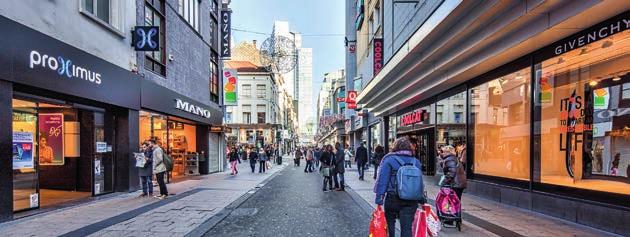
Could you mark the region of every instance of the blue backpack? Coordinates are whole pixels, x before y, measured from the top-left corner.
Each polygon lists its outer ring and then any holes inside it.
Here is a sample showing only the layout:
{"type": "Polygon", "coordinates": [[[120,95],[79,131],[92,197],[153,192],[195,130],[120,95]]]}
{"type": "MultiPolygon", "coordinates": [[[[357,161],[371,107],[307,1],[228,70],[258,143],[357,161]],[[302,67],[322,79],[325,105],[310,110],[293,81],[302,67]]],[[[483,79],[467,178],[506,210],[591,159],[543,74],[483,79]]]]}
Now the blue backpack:
{"type": "Polygon", "coordinates": [[[420,201],[424,199],[424,195],[422,174],[419,168],[412,163],[404,163],[400,158],[396,157],[395,159],[400,166],[396,173],[396,190],[399,198],[403,200],[420,201]]]}

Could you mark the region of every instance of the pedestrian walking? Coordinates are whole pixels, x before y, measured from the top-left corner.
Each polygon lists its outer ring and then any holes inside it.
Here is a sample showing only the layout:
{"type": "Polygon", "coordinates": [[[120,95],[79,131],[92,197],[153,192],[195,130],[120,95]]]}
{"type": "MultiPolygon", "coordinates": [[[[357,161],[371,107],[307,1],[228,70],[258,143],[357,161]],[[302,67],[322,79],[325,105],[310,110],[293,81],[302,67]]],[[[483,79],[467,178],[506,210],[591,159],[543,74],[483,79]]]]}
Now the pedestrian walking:
{"type": "Polygon", "coordinates": [[[304,171],[305,173],[309,173],[313,172],[313,150],[310,148],[308,148],[306,152],[306,165],[304,171]]]}
{"type": "Polygon", "coordinates": [[[153,170],[153,158],[152,149],[148,141],[144,141],[141,147],[141,151],[144,155],[145,163],[144,167],[139,167],[139,174],[141,182],[142,190],[142,194],[139,196],[142,197],[153,196],[153,186],[152,182],[153,170]]]}
{"type": "Polygon", "coordinates": [[[294,153],[295,153],[295,165],[299,167],[300,165],[301,160],[302,156],[302,153],[300,149],[298,149],[300,148],[296,149],[294,153]]]}
{"type": "Polygon", "coordinates": [[[365,142],[362,142],[360,146],[360,147],[357,148],[355,155],[356,162],[359,175],[359,180],[364,180],[365,167],[367,163],[368,159],[368,153],[366,148],[365,147],[365,142]]]}
{"type": "Polygon", "coordinates": [[[373,179],[376,179],[379,167],[380,164],[385,154],[384,153],[384,149],[382,146],[378,145],[377,145],[375,149],[373,160],[374,170],[374,174],[373,179]]]}
{"type": "Polygon", "coordinates": [[[332,191],[332,173],[333,165],[332,150],[332,146],[330,145],[326,145],[323,150],[322,153],[320,160],[321,164],[320,171],[323,177],[323,192],[332,191]],[[328,185],[328,189],[326,188],[328,185]]]}
{"type": "Polygon", "coordinates": [[[344,164],[345,162],[345,153],[341,146],[341,145],[338,141],[335,145],[334,166],[335,166],[333,176],[334,184],[336,192],[337,191],[345,191],[345,176],[344,178],[345,168],[344,164]]]}
{"type": "MultiPolygon", "coordinates": [[[[376,192],[375,203],[378,205],[384,205],[385,211],[385,216],[388,228],[389,236],[395,236],[396,228],[392,228],[396,225],[396,219],[400,220],[400,229],[401,237],[412,237],[412,224],[415,213],[419,203],[424,203],[426,199],[414,200],[405,200],[400,198],[399,187],[407,187],[411,182],[399,185],[397,179],[398,171],[403,165],[408,166],[414,165],[418,170],[415,170],[419,173],[421,169],[421,163],[413,156],[411,143],[407,137],[403,137],[396,140],[392,147],[392,151],[384,157],[381,163],[381,167],[375,185],[375,194],[376,192]]],[[[424,187],[420,175],[418,183],[415,184],[421,187],[411,187],[423,193],[424,187]]]]}
{"type": "Polygon", "coordinates": [[[166,155],[161,147],[157,144],[155,140],[150,140],[150,144],[152,149],[153,167],[153,172],[155,175],[159,186],[160,194],[157,198],[163,199],[168,196],[168,192],[167,187],[165,181],[165,176],[167,172],[167,168],[164,160],[166,155]]]}
{"type": "Polygon", "coordinates": [[[345,148],[344,150],[344,154],[345,164],[346,168],[352,168],[351,165],[351,158],[354,157],[354,156],[351,151],[351,148],[345,148]]]}
{"type": "Polygon", "coordinates": [[[228,159],[230,163],[231,167],[231,175],[235,175],[238,174],[237,165],[237,163],[241,163],[237,150],[233,147],[228,155],[228,159]]]}
{"type": "Polygon", "coordinates": [[[465,169],[465,161],[458,157],[455,148],[449,145],[442,147],[442,161],[441,163],[443,172],[443,176],[440,180],[440,186],[445,186],[450,187],[454,190],[458,197],[461,202],[462,195],[467,183],[465,169]]]}
{"type": "Polygon", "coordinates": [[[258,161],[258,156],[257,152],[253,151],[252,148],[247,148],[246,154],[249,161],[252,173],[255,173],[255,168],[256,164],[258,161]]]}
{"type": "Polygon", "coordinates": [[[268,159],[268,158],[265,151],[262,149],[260,149],[258,154],[259,166],[259,173],[266,173],[266,162],[268,159]]]}

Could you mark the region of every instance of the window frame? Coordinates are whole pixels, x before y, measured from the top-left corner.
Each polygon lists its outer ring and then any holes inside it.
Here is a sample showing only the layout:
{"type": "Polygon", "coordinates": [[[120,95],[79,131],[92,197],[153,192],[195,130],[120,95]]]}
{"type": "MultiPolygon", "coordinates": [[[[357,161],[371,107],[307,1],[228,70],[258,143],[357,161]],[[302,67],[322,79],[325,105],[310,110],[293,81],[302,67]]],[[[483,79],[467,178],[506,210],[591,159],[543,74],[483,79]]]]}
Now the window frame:
{"type": "Polygon", "coordinates": [[[159,11],[150,1],[156,1],[160,4],[159,8],[164,10],[165,6],[165,0],[145,0],[144,14],[143,17],[144,25],[146,25],[146,21],[147,11],[148,7],[152,12],[152,21],[151,26],[155,26],[155,20],[154,20],[156,16],[160,17],[160,25],[157,27],[160,27],[160,43],[159,47],[160,59],[155,58],[155,51],[150,51],[144,52],[144,68],[166,79],[166,40],[165,31],[166,33],[165,24],[165,17],[164,13],[159,11]]]}
{"type": "Polygon", "coordinates": [[[108,18],[107,22],[98,16],[98,9],[97,2],[101,0],[80,0],[79,3],[79,12],[91,20],[102,26],[106,29],[113,33],[122,38],[126,38],[124,31],[125,15],[126,11],[123,5],[124,1],[120,0],[107,0],[109,3],[108,18]],[[87,8],[86,1],[92,1],[92,12],[87,8]],[[117,18],[117,24],[115,24],[113,18],[117,18]],[[117,5],[118,7],[116,8],[112,5],[117,5]]]}
{"type": "Polygon", "coordinates": [[[179,0],[178,3],[177,13],[187,24],[190,27],[197,33],[201,33],[200,22],[200,10],[201,0],[179,0]]]}

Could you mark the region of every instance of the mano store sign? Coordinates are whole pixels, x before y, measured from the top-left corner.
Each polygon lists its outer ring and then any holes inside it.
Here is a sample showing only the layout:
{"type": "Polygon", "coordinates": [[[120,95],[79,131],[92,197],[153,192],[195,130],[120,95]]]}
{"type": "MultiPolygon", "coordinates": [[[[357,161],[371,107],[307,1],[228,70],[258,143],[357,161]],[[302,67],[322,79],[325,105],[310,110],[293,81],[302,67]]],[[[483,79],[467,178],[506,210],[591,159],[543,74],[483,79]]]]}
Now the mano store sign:
{"type": "Polygon", "coordinates": [[[203,107],[192,104],[186,101],[180,100],[182,99],[175,99],[176,103],[176,108],[187,112],[193,114],[207,118],[211,118],[211,114],[209,110],[203,108],[203,107]]]}

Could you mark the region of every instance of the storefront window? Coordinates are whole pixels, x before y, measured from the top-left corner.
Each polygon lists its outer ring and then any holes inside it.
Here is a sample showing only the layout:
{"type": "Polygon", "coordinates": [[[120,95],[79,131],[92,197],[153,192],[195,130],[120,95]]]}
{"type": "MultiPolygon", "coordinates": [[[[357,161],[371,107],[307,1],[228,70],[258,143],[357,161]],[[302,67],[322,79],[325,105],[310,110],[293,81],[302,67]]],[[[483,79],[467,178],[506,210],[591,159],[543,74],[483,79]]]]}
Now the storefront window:
{"type": "Polygon", "coordinates": [[[381,137],[380,128],[380,123],[379,123],[370,127],[371,133],[371,141],[370,148],[372,149],[372,153],[376,147],[376,146],[381,145],[382,147],[382,144],[380,142],[381,137]]]}
{"type": "Polygon", "coordinates": [[[464,91],[445,99],[441,100],[436,103],[437,124],[436,128],[437,132],[436,143],[438,147],[449,145],[460,148],[465,147],[466,135],[466,123],[464,114],[465,110],[464,106],[466,103],[466,92],[464,91]]]}
{"type": "Polygon", "coordinates": [[[472,168],[474,173],[523,180],[529,180],[530,162],[530,92],[530,67],[518,71],[490,81],[470,89],[470,100],[472,144],[474,145],[474,164],[472,168]]]}
{"type": "Polygon", "coordinates": [[[625,31],[542,62],[535,66],[538,95],[537,106],[541,114],[540,145],[541,176],[540,181],[544,183],[630,195],[630,181],[628,173],[630,169],[630,73],[630,31],[625,31]]]}
{"type": "Polygon", "coordinates": [[[140,111],[140,142],[151,139],[155,140],[157,144],[165,150],[173,160],[174,165],[172,175],[177,176],[194,174],[198,174],[198,167],[196,137],[196,126],[191,123],[184,122],[179,119],[173,118],[169,119],[169,117],[144,111],[140,111]]]}

